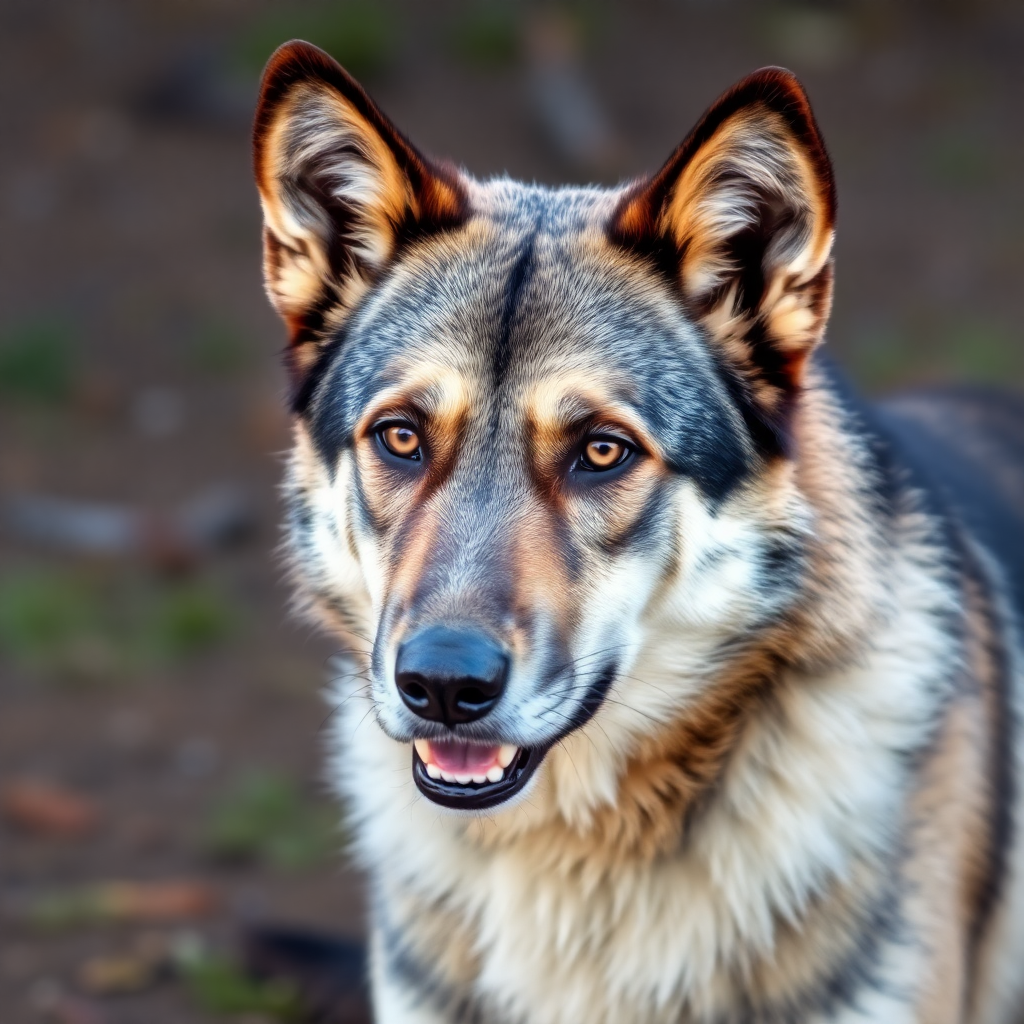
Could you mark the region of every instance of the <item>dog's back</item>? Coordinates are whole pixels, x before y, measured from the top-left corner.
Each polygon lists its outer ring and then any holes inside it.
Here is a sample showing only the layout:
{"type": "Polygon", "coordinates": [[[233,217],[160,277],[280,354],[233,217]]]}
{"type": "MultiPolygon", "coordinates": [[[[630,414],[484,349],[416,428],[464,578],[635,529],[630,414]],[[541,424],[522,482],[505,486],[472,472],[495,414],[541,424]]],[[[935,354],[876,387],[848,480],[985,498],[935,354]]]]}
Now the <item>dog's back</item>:
{"type": "Polygon", "coordinates": [[[919,391],[880,402],[876,410],[880,428],[891,437],[896,461],[907,467],[914,483],[929,491],[939,510],[946,510],[992,555],[1001,568],[1016,615],[1024,617],[1024,398],[1000,390],[962,387],[919,391]]]}

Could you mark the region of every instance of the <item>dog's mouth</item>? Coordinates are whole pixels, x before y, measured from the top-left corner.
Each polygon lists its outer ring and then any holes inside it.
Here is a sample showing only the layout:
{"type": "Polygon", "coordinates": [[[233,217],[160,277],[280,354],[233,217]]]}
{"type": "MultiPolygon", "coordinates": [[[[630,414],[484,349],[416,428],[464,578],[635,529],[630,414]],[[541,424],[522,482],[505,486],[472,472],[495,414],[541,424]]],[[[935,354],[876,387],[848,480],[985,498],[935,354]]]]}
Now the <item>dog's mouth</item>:
{"type": "Polygon", "coordinates": [[[523,748],[510,745],[490,745],[452,739],[440,740],[417,739],[413,744],[412,767],[414,779],[419,790],[433,802],[450,808],[477,810],[494,807],[506,801],[523,788],[543,758],[545,752],[536,748],[523,748]]]}

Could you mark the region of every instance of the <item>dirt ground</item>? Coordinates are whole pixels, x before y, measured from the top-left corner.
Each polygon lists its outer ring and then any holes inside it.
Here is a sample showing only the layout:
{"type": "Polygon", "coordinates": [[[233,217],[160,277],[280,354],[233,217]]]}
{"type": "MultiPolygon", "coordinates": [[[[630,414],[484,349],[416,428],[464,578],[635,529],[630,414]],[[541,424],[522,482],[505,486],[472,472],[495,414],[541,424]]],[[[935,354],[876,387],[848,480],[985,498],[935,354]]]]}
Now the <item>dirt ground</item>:
{"type": "Polygon", "coordinates": [[[288,593],[276,558],[280,456],[289,439],[277,355],[283,336],[260,291],[258,211],[249,173],[248,122],[260,65],[276,42],[302,34],[342,57],[417,144],[483,175],[501,173],[547,181],[623,178],[658,166],[707,104],[738,77],[767,62],[792,66],[806,82],[836,165],[840,199],[836,305],[830,344],[855,377],[870,390],[964,377],[1016,387],[1024,382],[1024,118],[1024,5],[1009,0],[799,3],[687,0],[575,3],[272,3],[253,0],[0,0],[0,772],[0,999],[2,1024],[173,1024],[272,1020],[279,1011],[250,992],[232,1000],[181,964],[232,962],[241,928],[265,920],[356,937],[364,922],[361,877],[342,858],[339,813],[324,784],[324,684],[333,645],[287,617],[288,593]],[[142,515],[144,539],[126,554],[84,554],[44,529],[40,508],[9,514],[26,496],[114,504],[142,515]],[[117,913],[88,902],[98,883],[171,881],[207,886],[208,912],[117,913]],[[242,538],[191,554],[169,536],[170,512],[220,487],[242,538]],[[46,826],[9,802],[29,782],[61,787],[87,812],[83,826],[46,826]],[[119,987],[98,977],[105,963],[137,960],[143,946],[179,965],[119,987]]]}

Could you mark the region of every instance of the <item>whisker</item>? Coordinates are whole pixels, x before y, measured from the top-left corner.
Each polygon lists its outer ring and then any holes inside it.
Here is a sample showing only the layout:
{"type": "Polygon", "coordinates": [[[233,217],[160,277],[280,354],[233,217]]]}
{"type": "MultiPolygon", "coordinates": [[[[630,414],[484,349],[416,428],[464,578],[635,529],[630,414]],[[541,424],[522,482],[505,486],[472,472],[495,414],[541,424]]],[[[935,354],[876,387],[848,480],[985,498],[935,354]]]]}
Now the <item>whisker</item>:
{"type": "Polygon", "coordinates": [[[368,682],[370,678],[369,670],[361,669],[358,668],[342,672],[331,672],[329,676],[333,679],[360,678],[366,678],[368,682]]]}
{"type": "MultiPolygon", "coordinates": [[[[631,712],[641,716],[658,725],[665,725],[664,721],[645,712],[618,698],[605,694],[601,703],[609,703],[622,707],[631,712]]],[[[544,714],[557,714],[569,721],[573,720],[570,715],[553,707],[545,709],[544,714]]],[[[554,695],[556,698],[569,695],[576,687],[572,687],[554,695]]]]}
{"type": "Polygon", "coordinates": [[[318,734],[323,731],[324,727],[339,713],[346,703],[355,698],[361,696],[369,696],[369,687],[361,687],[329,710],[327,715],[320,724],[317,730],[318,734]]]}
{"type": "Polygon", "coordinates": [[[563,672],[583,665],[588,662],[600,657],[605,654],[630,646],[630,642],[625,641],[623,642],[611,645],[570,660],[555,668],[553,674],[557,675],[563,672]]]}
{"type": "Polygon", "coordinates": [[[581,786],[583,785],[583,781],[578,769],[572,756],[565,744],[564,737],[558,740],[557,744],[569,759],[573,767],[581,786]]]}

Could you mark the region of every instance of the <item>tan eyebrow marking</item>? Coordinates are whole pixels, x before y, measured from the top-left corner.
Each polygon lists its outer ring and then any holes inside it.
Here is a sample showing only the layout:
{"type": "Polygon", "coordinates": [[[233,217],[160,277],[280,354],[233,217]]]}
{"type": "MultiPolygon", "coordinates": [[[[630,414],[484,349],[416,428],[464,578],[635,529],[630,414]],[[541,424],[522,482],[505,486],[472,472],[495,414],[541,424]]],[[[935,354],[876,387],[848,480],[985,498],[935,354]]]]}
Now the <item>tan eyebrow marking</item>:
{"type": "Polygon", "coordinates": [[[443,364],[418,362],[403,368],[401,383],[380,392],[368,406],[356,427],[356,436],[365,436],[382,417],[413,405],[421,408],[429,417],[433,444],[448,448],[458,436],[473,404],[474,392],[465,376],[450,366],[443,364]]]}
{"type": "Polygon", "coordinates": [[[634,411],[596,386],[593,373],[578,372],[559,374],[557,378],[539,382],[529,392],[525,401],[527,423],[538,454],[552,459],[565,448],[567,437],[567,431],[572,424],[592,416],[598,428],[612,429],[616,425],[651,453],[660,454],[661,447],[634,411]]]}

